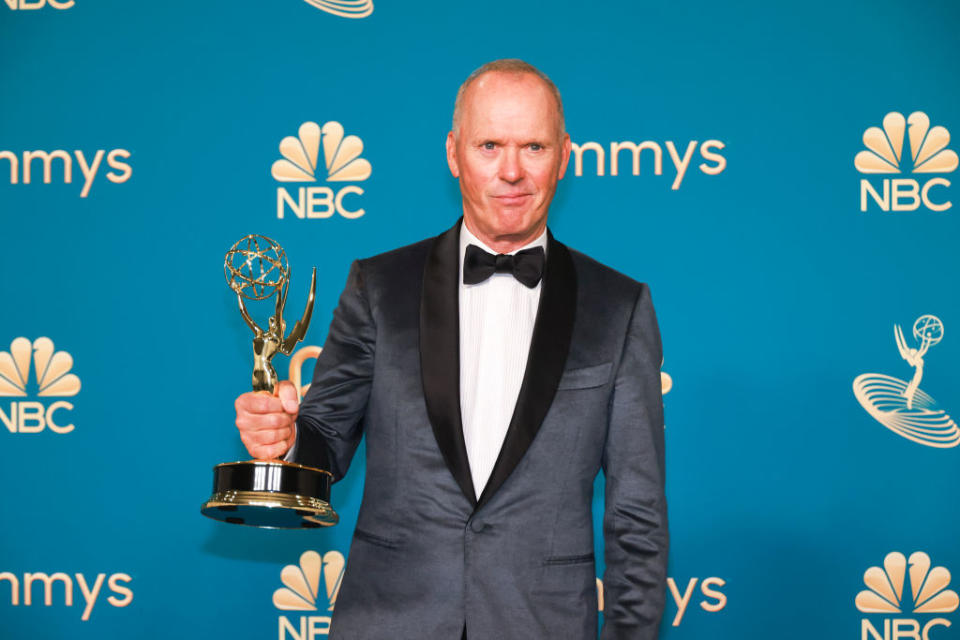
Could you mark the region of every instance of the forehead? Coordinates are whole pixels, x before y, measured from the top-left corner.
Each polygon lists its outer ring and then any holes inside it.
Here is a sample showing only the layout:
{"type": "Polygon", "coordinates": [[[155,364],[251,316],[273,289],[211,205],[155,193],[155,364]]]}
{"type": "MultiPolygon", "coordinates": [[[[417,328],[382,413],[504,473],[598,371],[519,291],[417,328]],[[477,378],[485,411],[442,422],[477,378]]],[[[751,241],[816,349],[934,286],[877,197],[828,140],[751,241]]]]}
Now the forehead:
{"type": "Polygon", "coordinates": [[[488,132],[533,136],[556,135],[559,127],[559,115],[555,98],[543,81],[531,73],[518,73],[491,72],[481,76],[468,86],[463,98],[461,127],[466,132],[477,134],[488,132]]]}

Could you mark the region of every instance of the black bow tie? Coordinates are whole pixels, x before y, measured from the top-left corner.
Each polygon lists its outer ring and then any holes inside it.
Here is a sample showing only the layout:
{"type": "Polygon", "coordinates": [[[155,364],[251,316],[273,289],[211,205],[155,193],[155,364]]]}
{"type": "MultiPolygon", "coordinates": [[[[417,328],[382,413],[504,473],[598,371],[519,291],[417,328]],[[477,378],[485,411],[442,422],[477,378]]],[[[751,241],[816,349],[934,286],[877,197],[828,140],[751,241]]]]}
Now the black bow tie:
{"type": "Polygon", "coordinates": [[[477,284],[486,280],[495,273],[510,273],[521,283],[530,288],[534,287],[541,281],[545,257],[544,249],[540,246],[520,251],[513,255],[500,254],[496,255],[488,253],[479,247],[471,244],[467,246],[464,259],[463,270],[463,284],[477,284]]]}

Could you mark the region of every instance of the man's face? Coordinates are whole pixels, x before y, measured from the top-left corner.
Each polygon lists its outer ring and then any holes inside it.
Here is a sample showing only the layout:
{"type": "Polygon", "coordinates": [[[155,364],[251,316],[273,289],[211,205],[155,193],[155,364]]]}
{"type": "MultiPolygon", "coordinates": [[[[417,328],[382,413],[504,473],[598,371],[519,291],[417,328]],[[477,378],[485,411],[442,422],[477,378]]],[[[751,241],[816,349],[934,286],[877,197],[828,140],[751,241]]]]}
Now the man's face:
{"type": "Polygon", "coordinates": [[[534,75],[491,72],[481,76],[469,86],[463,98],[457,136],[452,131],[447,138],[447,159],[452,174],[459,179],[463,202],[464,217],[469,230],[497,251],[512,250],[534,239],[544,230],[549,206],[556,189],[557,181],[564,175],[570,151],[570,137],[561,132],[558,109],[554,98],[542,81],[534,75]]]}

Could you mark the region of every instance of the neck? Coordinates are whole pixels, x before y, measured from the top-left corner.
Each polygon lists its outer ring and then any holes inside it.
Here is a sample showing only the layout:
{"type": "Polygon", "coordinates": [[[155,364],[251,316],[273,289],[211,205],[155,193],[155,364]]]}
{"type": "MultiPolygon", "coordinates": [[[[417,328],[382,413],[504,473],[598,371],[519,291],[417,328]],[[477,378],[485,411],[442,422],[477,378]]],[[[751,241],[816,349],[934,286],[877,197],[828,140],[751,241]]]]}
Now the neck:
{"type": "Polygon", "coordinates": [[[464,223],[469,231],[476,237],[491,249],[501,254],[505,254],[520,249],[534,241],[543,233],[547,223],[544,221],[532,230],[524,234],[492,235],[485,234],[477,228],[471,222],[464,218],[464,223]]]}

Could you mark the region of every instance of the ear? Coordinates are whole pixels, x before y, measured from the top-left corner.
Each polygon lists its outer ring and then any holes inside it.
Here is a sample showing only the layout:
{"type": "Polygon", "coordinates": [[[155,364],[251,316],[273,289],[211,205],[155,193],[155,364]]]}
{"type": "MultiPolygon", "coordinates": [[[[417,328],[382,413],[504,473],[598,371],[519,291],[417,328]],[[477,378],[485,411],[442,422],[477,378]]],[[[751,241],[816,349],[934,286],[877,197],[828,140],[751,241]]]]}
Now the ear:
{"type": "Polygon", "coordinates": [[[452,175],[456,178],[460,177],[459,167],[457,161],[456,142],[453,131],[449,131],[446,141],[446,154],[449,168],[452,175]]]}
{"type": "Polygon", "coordinates": [[[561,147],[561,161],[558,176],[558,180],[563,178],[567,168],[571,150],[571,141],[568,134],[564,133],[563,141],[561,147]]]}

